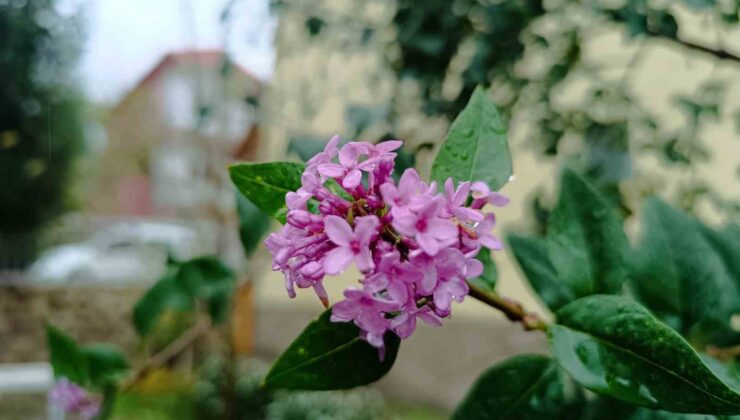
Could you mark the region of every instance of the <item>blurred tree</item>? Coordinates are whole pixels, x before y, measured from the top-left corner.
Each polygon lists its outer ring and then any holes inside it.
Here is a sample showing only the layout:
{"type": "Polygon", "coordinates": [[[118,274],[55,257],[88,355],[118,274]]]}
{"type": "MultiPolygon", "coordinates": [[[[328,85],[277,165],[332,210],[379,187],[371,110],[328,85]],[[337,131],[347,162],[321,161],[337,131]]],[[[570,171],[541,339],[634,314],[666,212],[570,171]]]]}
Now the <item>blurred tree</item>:
{"type": "Polygon", "coordinates": [[[83,129],[81,117],[81,100],[71,85],[71,69],[78,56],[81,37],[78,18],[64,13],[54,0],[16,0],[0,2],[0,100],[0,254],[23,266],[34,252],[39,231],[45,224],[69,208],[70,204],[68,189],[75,158],[80,152],[83,145],[83,129]]]}
{"type": "MultiPolygon", "coordinates": [[[[454,118],[466,104],[476,85],[492,86],[494,98],[510,121],[523,123],[534,146],[547,157],[557,154],[563,139],[578,139],[582,148],[576,164],[628,213],[618,188],[620,182],[633,176],[629,149],[652,151],[662,160],[675,167],[708,160],[709,153],[700,140],[702,124],[731,114],[721,112],[727,86],[713,71],[695,95],[675,95],[675,103],[685,115],[685,123],[679,128],[664,125],[656,111],[646,106],[633,87],[634,70],[645,58],[647,49],[655,45],[669,45],[685,56],[701,55],[713,60],[715,69],[729,62],[734,69],[740,68],[740,52],[731,52],[724,47],[738,21],[740,4],[737,0],[686,0],[674,2],[639,0],[608,1],[604,0],[572,1],[515,0],[499,1],[477,0],[399,0],[394,20],[397,38],[390,50],[395,71],[400,79],[410,78],[416,81],[427,114],[454,118]],[[615,63],[613,55],[606,57],[584,51],[590,42],[609,33],[622,34],[624,58],[615,63]],[[706,45],[686,38],[684,23],[693,19],[694,28],[698,18],[716,41],[706,45]],[[562,92],[576,83],[586,87],[576,103],[564,103],[562,92]]],[[[737,205],[725,203],[706,184],[686,191],[691,195],[706,195],[717,207],[740,213],[737,205]]],[[[696,200],[682,200],[682,204],[689,206],[696,200]]]]}

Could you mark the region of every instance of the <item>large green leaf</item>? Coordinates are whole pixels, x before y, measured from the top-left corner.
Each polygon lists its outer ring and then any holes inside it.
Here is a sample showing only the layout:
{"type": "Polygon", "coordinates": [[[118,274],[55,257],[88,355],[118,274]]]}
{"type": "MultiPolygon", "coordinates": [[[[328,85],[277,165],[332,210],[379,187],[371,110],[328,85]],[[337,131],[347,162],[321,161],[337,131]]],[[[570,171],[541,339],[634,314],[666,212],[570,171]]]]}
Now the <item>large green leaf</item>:
{"type": "Polygon", "coordinates": [[[466,107],[458,116],[453,123],[445,141],[435,158],[432,168],[432,179],[442,184],[450,176],[455,182],[472,181],[485,181],[492,189],[497,190],[507,182],[512,173],[512,165],[507,143],[505,126],[493,102],[482,88],[478,87],[472,95],[466,107]]]}
{"type": "Polygon", "coordinates": [[[740,414],[740,395],[716,376],[687,342],[677,333],[657,320],[643,307],[628,298],[608,295],[596,295],[580,299],[561,308],[557,313],[557,324],[551,325],[548,331],[549,342],[553,354],[563,368],[578,382],[592,391],[645,407],[679,412],[730,415],[740,414]]]}
{"type": "MultiPolygon", "coordinates": [[[[740,292],[728,269],[734,263],[732,255],[727,255],[727,266],[721,253],[716,252],[704,236],[713,234],[694,219],[657,199],[649,199],[644,208],[643,230],[640,243],[630,258],[631,287],[638,299],[652,310],[658,316],[698,345],[710,344],[731,345],[733,336],[729,321],[738,306],[740,292]]],[[[711,236],[714,241],[722,238],[711,236]]]]}
{"type": "Polygon", "coordinates": [[[498,276],[496,265],[492,258],[491,252],[488,248],[482,247],[476,258],[483,264],[484,272],[478,277],[466,281],[485,291],[492,292],[495,290],[495,286],[498,276]]]}
{"type": "Polygon", "coordinates": [[[626,276],[624,268],[624,262],[627,243],[619,218],[603,197],[580,176],[567,167],[562,174],[559,200],[551,215],[548,227],[548,254],[560,280],[566,283],[576,297],[602,293],[611,294],[620,292],[626,276]]]}
{"type": "Polygon", "coordinates": [[[83,347],[82,351],[87,359],[89,369],[90,381],[92,385],[103,389],[108,385],[114,384],[128,372],[129,366],[123,354],[115,346],[105,343],[101,343],[83,347]]]}
{"type": "Polygon", "coordinates": [[[530,284],[542,300],[551,310],[555,311],[563,305],[576,299],[574,293],[565,282],[558,279],[556,271],[549,259],[546,240],[540,238],[509,235],[508,241],[513,254],[517,260],[530,284]]]}
{"type": "Polygon", "coordinates": [[[331,309],[328,309],[316,320],[312,321],[272,366],[265,379],[265,385],[270,388],[278,388],[312,390],[346,389],[371,383],[379,379],[389,371],[395,361],[401,340],[395,334],[388,332],[385,338],[385,356],[380,360],[378,350],[359,337],[359,330],[353,323],[335,323],[330,321],[331,309]]]}
{"type": "Polygon", "coordinates": [[[86,356],[75,340],[63,331],[48,323],[46,327],[48,349],[50,354],[50,361],[55,378],[66,378],[70,381],[83,386],[87,385],[90,375],[88,361],[86,356]]]}
{"type": "Polygon", "coordinates": [[[498,419],[552,419],[561,418],[566,404],[563,379],[556,363],[548,357],[539,355],[519,355],[498,364],[485,371],[477,380],[453,414],[453,419],[459,420],[498,419]]]}
{"type": "Polygon", "coordinates": [[[246,197],[260,209],[267,214],[278,219],[284,223],[285,197],[288,192],[299,190],[301,183],[301,175],[306,165],[300,163],[286,162],[272,162],[270,163],[246,163],[230,166],[230,174],[233,182],[242,194],[246,197]]]}

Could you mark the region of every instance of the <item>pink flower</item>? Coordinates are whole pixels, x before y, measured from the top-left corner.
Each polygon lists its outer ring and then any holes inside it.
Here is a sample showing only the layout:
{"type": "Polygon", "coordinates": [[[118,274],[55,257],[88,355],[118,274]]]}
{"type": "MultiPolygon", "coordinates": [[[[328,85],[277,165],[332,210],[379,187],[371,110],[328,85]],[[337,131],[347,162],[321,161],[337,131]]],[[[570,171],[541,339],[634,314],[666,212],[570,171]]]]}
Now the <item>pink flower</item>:
{"type": "Polygon", "coordinates": [[[60,378],[49,393],[49,400],[51,404],[60,408],[67,413],[78,415],[82,419],[88,420],[97,416],[100,410],[101,403],[100,398],[90,394],[84,389],[76,384],[69,381],[65,378],[60,378]]]}
{"type": "Polygon", "coordinates": [[[484,218],[483,214],[478,211],[471,208],[465,207],[469,196],[469,192],[471,187],[469,182],[464,182],[458,185],[458,188],[455,190],[452,178],[448,178],[445,184],[445,195],[446,201],[445,209],[448,214],[456,217],[461,220],[482,221],[484,218]]]}
{"type": "Polygon", "coordinates": [[[324,224],[326,233],[329,238],[337,247],[328,253],[324,262],[325,271],[329,274],[337,274],[344,270],[354,259],[360,272],[366,272],[374,268],[370,246],[370,242],[376,234],[380,222],[376,216],[368,216],[360,217],[355,220],[355,227],[354,232],[345,219],[331,215],[325,218],[324,224]]]}
{"type": "Polygon", "coordinates": [[[383,347],[383,336],[390,326],[390,322],[384,315],[384,313],[398,310],[399,304],[382,299],[369,292],[352,288],[347,288],[344,293],[346,299],[335,304],[332,308],[331,320],[334,322],[347,322],[354,321],[356,325],[368,334],[366,338],[369,342],[377,347],[383,347]]]}
{"type": "Polygon", "coordinates": [[[488,213],[483,221],[475,225],[474,229],[476,236],[475,240],[467,235],[463,236],[463,241],[470,246],[475,247],[479,244],[493,250],[501,250],[503,246],[502,242],[495,236],[491,233],[496,222],[495,214],[491,213],[488,213]]]}
{"type": "Polygon", "coordinates": [[[509,199],[505,196],[497,192],[492,192],[488,186],[488,185],[480,181],[472,182],[471,188],[472,194],[474,200],[471,206],[473,208],[482,208],[487,203],[497,207],[502,207],[508,205],[509,199]]]}
{"type": "Polygon", "coordinates": [[[348,143],[344,145],[339,153],[339,164],[333,163],[325,163],[318,165],[318,171],[322,175],[334,178],[342,178],[341,185],[346,188],[352,189],[358,186],[362,180],[362,175],[361,170],[372,170],[373,166],[378,160],[378,158],[369,158],[362,162],[358,162],[363,147],[355,143],[348,143]]]}
{"type": "Polygon", "coordinates": [[[332,159],[337,156],[338,150],[338,145],[341,139],[340,139],[339,135],[334,135],[327,143],[325,147],[324,151],[319,153],[309,160],[307,163],[306,173],[310,173],[316,170],[319,165],[327,163],[331,163],[332,159]]]}
{"type": "Polygon", "coordinates": [[[432,325],[441,325],[441,318],[451,316],[452,302],[461,302],[469,292],[466,280],[482,274],[483,264],[475,258],[482,246],[498,250],[502,243],[491,233],[496,221],[493,213],[483,214],[484,204],[504,205],[508,200],[481,182],[455,184],[451,179],[445,182],[443,193],[438,192],[436,182],[424,183],[415,169],[406,169],[397,184],[391,175],[400,141],[388,141],[377,144],[350,142],[339,148],[339,137],[334,136],[324,150],[308,162],[299,189],[286,195],[287,222],[280,231],[270,235],[264,243],[273,256],[273,270],[283,272],[289,297],[295,297],[297,288],[312,288],[325,306],[329,305],[328,295],[323,285],[324,276],[341,273],[353,262],[361,272],[360,289],[345,288],[344,298],[332,307],[332,322],[352,322],[360,328],[360,337],[379,350],[382,359],[385,344],[384,339],[389,332],[403,338],[409,337],[415,330],[418,318],[432,325]],[[345,191],[340,193],[328,181],[334,179],[345,191]]]}
{"type": "Polygon", "coordinates": [[[403,142],[399,140],[387,140],[374,145],[370,144],[367,148],[367,153],[369,158],[376,158],[384,160],[389,160],[391,161],[395,159],[396,155],[393,151],[399,148],[403,145],[403,142]]]}
{"type": "Polygon", "coordinates": [[[415,212],[408,211],[394,217],[393,226],[402,234],[415,238],[420,248],[430,255],[435,255],[441,247],[449,245],[453,243],[457,240],[457,230],[452,222],[439,216],[439,212],[443,204],[441,198],[430,199],[415,212]]]}
{"type": "Polygon", "coordinates": [[[420,308],[416,308],[415,303],[412,308],[402,312],[395,318],[390,321],[390,327],[400,338],[405,339],[411,336],[415,330],[417,317],[421,319],[427,324],[437,326],[441,326],[442,322],[429,306],[423,306],[420,308]]]}
{"type": "Polygon", "coordinates": [[[410,168],[405,170],[400,179],[397,188],[393,183],[389,182],[385,183],[380,186],[380,190],[384,200],[391,205],[392,209],[396,210],[409,204],[412,198],[416,195],[419,190],[421,182],[418,172],[412,168],[410,168]]]}

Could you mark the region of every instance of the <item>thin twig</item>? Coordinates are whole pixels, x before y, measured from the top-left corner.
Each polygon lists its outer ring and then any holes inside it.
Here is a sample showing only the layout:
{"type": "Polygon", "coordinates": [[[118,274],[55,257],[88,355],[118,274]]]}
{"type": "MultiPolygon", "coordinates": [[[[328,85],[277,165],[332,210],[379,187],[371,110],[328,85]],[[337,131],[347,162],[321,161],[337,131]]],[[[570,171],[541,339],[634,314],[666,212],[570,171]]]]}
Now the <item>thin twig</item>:
{"type": "Polygon", "coordinates": [[[707,346],[706,351],[707,354],[720,360],[725,361],[732,360],[740,356],[740,345],[734,345],[734,346],[723,348],[712,346],[707,346]]]}
{"type": "Polygon", "coordinates": [[[142,366],[138,368],[130,379],[123,385],[122,389],[129,389],[150,371],[164,365],[176,357],[192,345],[195,341],[209,330],[211,326],[210,322],[206,320],[201,320],[183,333],[175,340],[159,352],[149,358],[142,366]]]}
{"type": "Polygon", "coordinates": [[[521,322],[526,330],[539,330],[546,331],[548,324],[540,318],[537,314],[526,311],[520,303],[511,299],[503,297],[495,293],[485,291],[469,283],[470,292],[469,295],[478,300],[500,311],[510,320],[516,322],[521,322]]]}
{"type": "Polygon", "coordinates": [[[722,48],[716,49],[712,48],[689,41],[687,41],[664,35],[654,31],[647,31],[651,36],[673,42],[678,45],[696,51],[711,55],[722,60],[727,60],[740,62],[740,56],[737,55],[722,48]]]}

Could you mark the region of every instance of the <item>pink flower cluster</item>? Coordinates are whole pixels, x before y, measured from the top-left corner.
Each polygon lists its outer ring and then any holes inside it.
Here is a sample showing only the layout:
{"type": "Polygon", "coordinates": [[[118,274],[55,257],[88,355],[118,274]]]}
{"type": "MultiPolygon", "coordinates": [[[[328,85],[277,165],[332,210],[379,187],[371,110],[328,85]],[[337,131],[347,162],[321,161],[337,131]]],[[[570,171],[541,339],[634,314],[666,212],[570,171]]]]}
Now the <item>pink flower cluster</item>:
{"type": "Polygon", "coordinates": [[[330,303],[322,282],[325,276],[339,274],[353,263],[361,273],[360,286],[345,289],[344,299],[333,306],[331,319],[335,322],[353,322],[360,328],[362,338],[383,351],[385,332],[392,331],[403,339],[409,337],[415,329],[417,318],[431,325],[441,325],[441,318],[450,316],[452,301],[461,302],[469,291],[465,280],[479,276],[484,268],[475,257],[481,248],[500,249],[502,244],[491,232],[495,222],[495,214],[480,211],[486,203],[498,206],[507,205],[507,198],[489,189],[484,182],[463,182],[456,186],[449,178],[440,193],[435,182],[425,184],[414,169],[406,169],[397,184],[392,177],[397,149],[402,145],[402,141],[388,141],[380,143],[350,142],[339,148],[340,137],[334,136],[324,150],[309,161],[303,174],[301,189],[286,194],[287,222],[280,232],[271,234],[265,242],[273,257],[273,269],[284,273],[289,296],[295,297],[295,288],[313,288],[326,307],[330,303]]]}
{"type": "Polygon", "coordinates": [[[77,415],[82,419],[87,420],[92,419],[98,415],[101,403],[99,398],[88,393],[86,390],[74,383],[70,382],[65,378],[61,378],[49,393],[49,402],[54,406],[61,408],[64,412],[77,415]]]}

